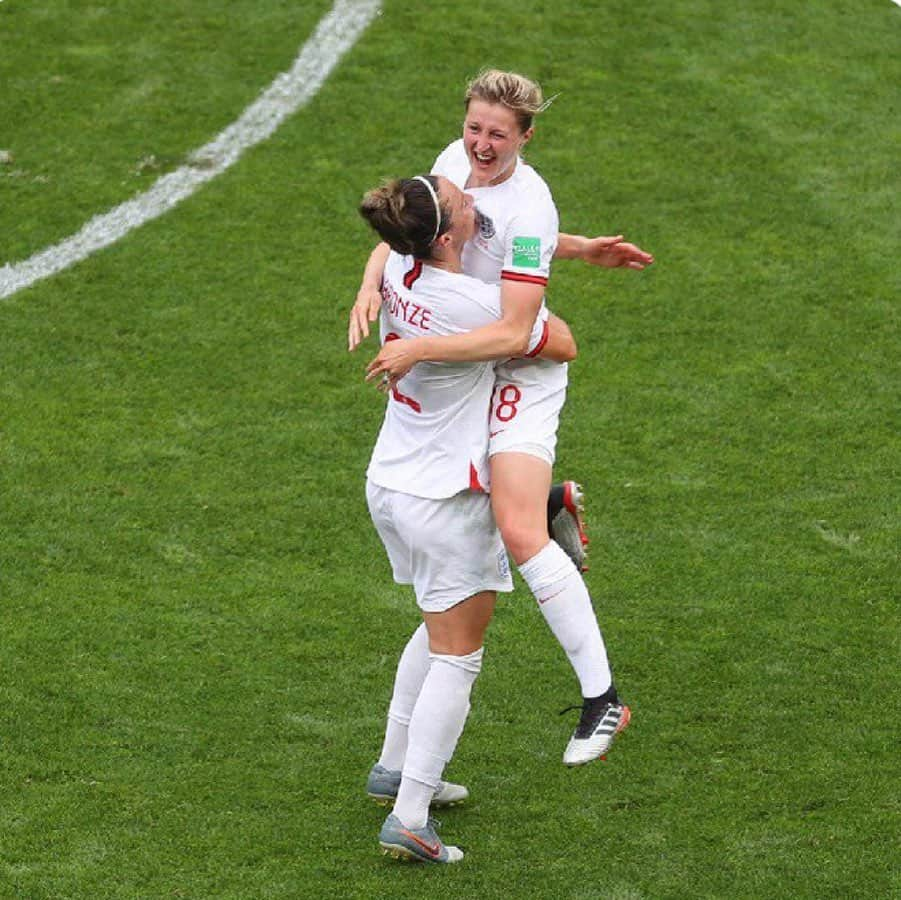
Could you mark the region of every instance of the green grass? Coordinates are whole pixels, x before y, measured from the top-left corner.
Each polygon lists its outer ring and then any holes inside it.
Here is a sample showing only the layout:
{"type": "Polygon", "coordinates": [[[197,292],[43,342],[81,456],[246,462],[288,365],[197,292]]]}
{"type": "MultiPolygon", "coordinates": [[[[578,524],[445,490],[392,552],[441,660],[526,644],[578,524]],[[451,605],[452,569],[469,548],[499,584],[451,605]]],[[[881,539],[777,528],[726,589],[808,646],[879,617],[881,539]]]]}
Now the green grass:
{"type": "MultiPolygon", "coordinates": [[[[465,8],[391,2],[310,103],[235,167],[171,212],[82,263],[0,303],[0,898],[270,897],[645,898],[887,897],[899,894],[898,599],[901,538],[898,149],[901,13],[893,4],[651,2],[628,9],[564,2],[465,8]],[[560,437],[558,471],[587,485],[593,542],[589,580],[621,689],[635,716],[606,763],[569,771],[559,761],[572,721],[555,713],[578,697],[570,671],[523,587],[500,604],[467,729],[449,774],[471,786],[473,803],[444,815],[443,834],[468,850],[462,866],[439,871],[393,865],[376,851],[382,811],[363,802],[362,781],[378,750],[396,657],[418,618],[410,593],[394,585],[363,501],[363,474],[383,406],[361,378],[367,356],[345,354],[346,315],[371,238],[355,210],[360,195],[382,177],[422,171],[458,128],[462,84],[485,63],[524,70],[561,95],[541,120],[529,154],[553,188],[565,230],[626,234],[657,255],[655,268],[639,274],[556,267],[550,305],[571,323],[580,345],[560,437]]],[[[328,4],[78,4],[8,0],[0,8],[0,144],[15,160],[0,166],[0,263],[23,259],[144,188],[231,122],[292,59],[328,4]]]]}

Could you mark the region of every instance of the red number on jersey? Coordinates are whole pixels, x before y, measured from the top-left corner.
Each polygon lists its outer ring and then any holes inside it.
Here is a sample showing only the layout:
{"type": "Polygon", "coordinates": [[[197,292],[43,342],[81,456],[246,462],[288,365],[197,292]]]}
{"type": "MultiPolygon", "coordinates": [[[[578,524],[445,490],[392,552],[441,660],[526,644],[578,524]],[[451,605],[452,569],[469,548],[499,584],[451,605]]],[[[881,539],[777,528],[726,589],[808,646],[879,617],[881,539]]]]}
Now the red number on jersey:
{"type": "MultiPolygon", "coordinates": [[[[392,395],[395,401],[405,404],[411,407],[414,412],[421,413],[421,406],[419,402],[408,396],[400,392],[396,387],[392,387],[392,395]]],[[[397,340],[401,337],[396,333],[392,332],[385,335],[385,343],[392,340],[397,340]]]]}

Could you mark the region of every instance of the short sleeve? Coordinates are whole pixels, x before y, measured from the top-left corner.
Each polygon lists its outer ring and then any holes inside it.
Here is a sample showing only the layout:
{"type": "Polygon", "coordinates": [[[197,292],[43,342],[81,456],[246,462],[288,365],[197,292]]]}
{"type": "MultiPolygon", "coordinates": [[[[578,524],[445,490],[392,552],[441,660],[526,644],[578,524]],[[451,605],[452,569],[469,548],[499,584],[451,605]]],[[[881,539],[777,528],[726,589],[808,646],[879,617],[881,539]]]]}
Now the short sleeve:
{"type": "Polygon", "coordinates": [[[543,300],[542,304],[533,326],[525,356],[530,357],[534,357],[540,354],[548,340],[549,326],[549,312],[543,300]]]}
{"type": "Polygon", "coordinates": [[[509,220],[505,236],[504,259],[500,280],[513,281],[546,285],[550,274],[551,261],[556,249],[559,227],[558,213],[548,193],[534,196],[509,220]]]}

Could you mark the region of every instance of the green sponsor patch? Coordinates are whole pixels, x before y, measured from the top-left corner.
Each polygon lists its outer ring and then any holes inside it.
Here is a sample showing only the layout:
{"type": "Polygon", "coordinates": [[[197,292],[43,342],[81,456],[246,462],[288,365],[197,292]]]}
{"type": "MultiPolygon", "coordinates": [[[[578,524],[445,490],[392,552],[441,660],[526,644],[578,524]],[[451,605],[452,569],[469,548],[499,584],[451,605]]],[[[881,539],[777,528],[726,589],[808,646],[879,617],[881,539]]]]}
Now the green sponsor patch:
{"type": "Polygon", "coordinates": [[[539,237],[518,237],[513,239],[513,265],[519,267],[523,267],[538,268],[540,265],[541,253],[541,242],[539,237]]]}

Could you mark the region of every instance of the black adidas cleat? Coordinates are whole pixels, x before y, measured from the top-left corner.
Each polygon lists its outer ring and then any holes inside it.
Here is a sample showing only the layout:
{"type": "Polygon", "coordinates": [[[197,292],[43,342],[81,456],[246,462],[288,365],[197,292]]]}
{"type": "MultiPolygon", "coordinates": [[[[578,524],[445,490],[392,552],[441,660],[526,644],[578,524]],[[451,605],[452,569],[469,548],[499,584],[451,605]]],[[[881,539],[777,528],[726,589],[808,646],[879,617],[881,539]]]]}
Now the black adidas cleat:
{"type": "Polygon", "coordinates": [[[582,765],[598,758],[604,759],[617,734],[627,727],[631,718],[630,707],[617,703],[611,703],[603,697],[583,700],[581,719],[564,752],[563,761],[566,766],[582,765]]]}

